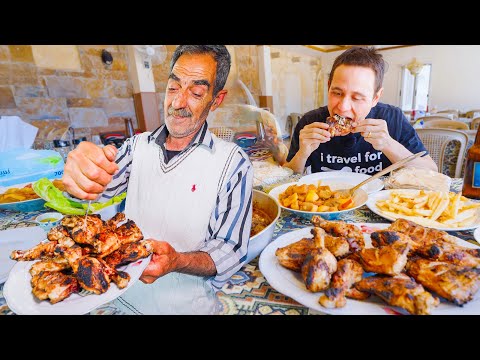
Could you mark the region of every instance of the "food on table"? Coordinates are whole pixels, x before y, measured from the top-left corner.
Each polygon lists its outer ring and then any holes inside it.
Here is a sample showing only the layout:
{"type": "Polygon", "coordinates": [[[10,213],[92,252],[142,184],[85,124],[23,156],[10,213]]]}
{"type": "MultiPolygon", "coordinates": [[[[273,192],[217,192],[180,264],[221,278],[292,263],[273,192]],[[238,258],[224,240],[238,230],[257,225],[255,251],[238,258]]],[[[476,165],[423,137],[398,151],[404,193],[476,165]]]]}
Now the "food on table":
{"type": "Polygon", "coordinates": [[[124,224],[117,226],[126,219],[124,213],[117,213],[113,218],[104,222],[99,215],[87,215],[85,224],[85,217],[72,215],[66,216],[62,219],[61,224],[51,229],[47,235],[49,241],[41,243],[28,250],[13,250],[10,256],[12,260],[27,261],[41,260],[33,264],[30,269],[32,290],[33,294],[40,300],[49,299],[52,305],[83,289],[98,294],[105,293],[109,288],[112,281],[121,289],[128,285],[130,278],[128,273],[116,269],[118,267],[148,256],[152,253],[151,241],[143,240],[143,234],[132,220],[127,220],[124,224]]]}
{"type": "Polygon", "coordinates": [[[313,216],[311,221],[314,227],[311,231],[313,238],[305,238],[276,250],[275,254],[279,263],[286,268],[301,273],[306,289],[313,292],[324,291],[318,300],[321,305],[328,308],[340,308],[346,305],[346,298],[365,300],[371,294],[376,295],[392,306],[400,307],[412,314],[430,314],[439,303],[438,295],[456,305],[462,305],[472,300],[480,288],[480,249],[471,249],[456,244],[454,237],[443,231],[427,228],[408,220],[398,219],[386,229],[372,232],[370,236],[373,247],[365,248],[362,231],[356,226],[340,221],[328,221],[318,216],[313,216]],[[342,240],[347,243],[356,245],[343,252],[335,252],[336,247],[328,246],[326,238],[338,247],[342,240]],[[333,267],[334,261],[327,255],[326,251],[338,261],[333,267]],[[365,273],[369,273],[364,279],[365,273]],[[412,277],[406,276],[405,272],[412,277]]]}
{"type": "Polygon", "coordinates": [[[376,205],[381,213],[394,218],[404,218],[425,226],[448,228],[452,229],[469,226],[479,220],[479,214],[480,202],[474,202],[461,195],[461,193],[432,191],[421,190],[415,191],[391,191],[387,200],[377,200],[376,205]]]}
{"type": "Polygon", "coordinates": [[[353,119],[346,117],[341,116],[335,113],[332,117],[327,117],[326,123],[330,126],[328,130],[332,137],[337,136],[343,136],[347,135],[352,132],[353,128],[352,125],[353,119]]]}
{"type": "Polygon", "coordinates": [[[330,212],[346,210],[354,206],[353,198],[351,196],[343,197],[342,198],[341,193],[330,190],[332,189],[328,186],[321,186],[319,181],[318,185],[308,184],[296,185],[292,185],[279,195],[279,202],[285,207],[295,210],[314,212],[330,212]]]}
{"type": "MultiPolygon", "coordinates": [[[[0,204],[5,203],[11,203],[30,200],[37,199],[41,197],[32,189],[32,184],[28,184],[21,188],[12,187],[8,189],[2,194],[0,194],[0,204]]],[[[52,183],[55,187],[63,191],[64,188],[61,180],[55,179],[52,183]]]]}
{"type": "Polygon", "coordinates": [[[252,224],[251,228],[250,237],[251,237],[257,234],[270,224],[272,220],[268,214],[264,211],[257,207],[255,203],[254,203],[252,207],[252,224]]]}
{"type": "Polygon", "coordinates": [[[449,192],[452,181],[450,177],[441,173],[428,169],[409,167],[405,167],[392,172],[388,178],[384,180],[385,189],[412,189],[449,192]]]}
{"type": "Polygon", "coordinates": [[[408,276],[404,274],[400,274],[393,277],[383,276],[378,275],[365,278],[358,282],[354,285],[357,290],[370,293],[376,295],[386,302],[387,304],[403,308],[412,314],[419,315],[425,315],[430,314],[434,307],[438,306],[440,302],[438,298],[434,297],[431,293],[427,292],[423,287],[408,276]]]}

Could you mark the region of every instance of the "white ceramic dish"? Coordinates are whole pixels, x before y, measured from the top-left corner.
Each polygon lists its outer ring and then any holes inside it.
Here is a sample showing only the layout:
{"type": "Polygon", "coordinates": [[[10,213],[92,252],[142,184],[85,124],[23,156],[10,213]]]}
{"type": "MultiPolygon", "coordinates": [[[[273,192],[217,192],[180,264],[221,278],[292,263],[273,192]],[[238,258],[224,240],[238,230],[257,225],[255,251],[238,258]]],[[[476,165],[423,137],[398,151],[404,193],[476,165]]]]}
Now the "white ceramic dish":
{"type": "MultiPolygon", "coordinates": [[[[35,199],[27,200],[8,203],[4,203],[0,204],[0,210],[5,210],[19,212],[30,212],[42,210],[46,207],[44,207],[45,201],[41,198],[37,198],[35,199]]],[[[33,183],[29,182],[27,183],[18,184],[7,186],[0,186],[0,194],[5,193],[8,189],[15,188],[22,188],[28,185],[33,183]]]]}
{"type": "Polygon", "coordinates": [[[421,190],[413,189],[391,189],[389,190],[384,190],[370,195],[368,200],[366,204],[371,211],[384,218],[389,220],[394,221],[399,218],[403,218],[408,220],[412,220],[420,225],[432,228],[439,230],[448,231],[458,231],[471,230],[476,228],[480,226],[480,208],[477,212],[477,220],[471,225],[463,227],[450,227],[436,226],[432,225],[427,222],[423,223],[417,219],[412,219],[409,216],[400,214],[393,216],[389,214],[384,213],[376,204],[377,201],[382,200],[387,200],[390,196],[391,192],[397,192],[399,191],[416,194],[421,190]]]}
{"type": "Polygon", "coordinates": [[[30,283],[31,277],[29,270],[34,261],[17,262],[11,270],[3,289],[3,294],[9,307],[14,313],[24,315],[78,315],[85,314],[100,306],[113,300],[122,294],[132,286],[139,278],[143,271],[149,263],[151,256],[118,268],[118,270],[126,271],[130,276],[130,280],[128,286],[123,289],[119,289],[112,281],[108,290],[103,294],[99,295],[91,294],[82,296],[78,293],[74,293],[64,300],[52,305],[48,300],[40,301],[33,295],[30,283]]]}
{"type": "MultiPolygon", "coordinates": [[[[370,175],[352,172],[333,171],[331,172],[320,172],[307,175],[299,179],[298,183],[303,183],[316,184],[317,181],[335,181],[344,183],[349,185],[352,187],[371,177],[370,175]]],[[[384,188],[384,182],[380,179],[376,179],[360,188],[364,190],[368,193],[366,194],[371,194],[381,190],[384,188]]]]}
{"type": "Polygon", "coordinates": [[[0,231],[0,284],[5,282],[7,280],[9,272],[17,262],[10,259],[10,255],[13,250],[25,250],[34,246],[45,239],[46,239],[46,233],[39,226],[33,227],[19,228],[0,231]]]}
{"type": "MultiPolygon", "coordinates": [[[[292,209],[285,207],[280,203],[279,199],[279,195],[286,190],[289,186],[302,183],[298,182],[293,182],[280,185],[272,189],[269,193],[277,202],[282,209],[289,211],[307,219],[311,219],[313,215],[318,215],[322,216],[325,220],[333,220],[338,219],[341,214],[351,211],[365,205],[368,199],[368,194],[362,189],[358,189],[355,193],[353,200],[354,200],[354,206],[349,209],[332,212],[313,212],[297,210],[292,209]]],[[[344,188],[350,188],[349,184],[337,182],[333,180],[326,180],[321,184],[330,186],[331,190],[343,189],[344,188]]],[[[307,184],[316,184],[314,182],[307,184]]]]}
{"type": "MultiPolygon", "coordinates": [[[[278,249],[306,237],[310,238],[313,236],[310,233],[311,227],[307,227],[284,234],[269,244],[260,255],[259,264],[260,270],[271,286],[281,293],[292,298],[303,305],[315,310],[328,314],[347,315],[376,315],[409,314],[404,310],[397,307],[393,307],[388,305],[377,297],[373,296],[363,301],[348,299],[345,307],[334,309],[325,308],[318,303],[318,301],[323,292],[313,293],[307,290],[304,284],[300,274],[285,268],[278,262],[274,252],[278,249]]],[[[432,315],[449,315],[453,314],[464,315],[480,314],[480,293],[477,293],[472,301],[460,307],[442,300],[439,306],[433,309],[432,315]]],[[[391,224],[377,224],[357,223],[355,225],[361,228],[364,233],[366,247],[371,247],[371,242],[369,233],[376,230],[386,228],[391,224]]],[[[459,245],[470,248],[479,248],[479,247],[455,237],[459,245]]]]}
{"type": "Polygon", "coordinates": [[[56,212],[48,212],[40,215],[35,218],[35,222],[46,232],[47,232],[52,228],[60,224],[60,222],[63,217],[62,213],[56,212]]]}
{"type": "Polygon", "coordinates": [[[473,234],[475,240],[480,243],[480,227],[476,228],[473,234]]]}

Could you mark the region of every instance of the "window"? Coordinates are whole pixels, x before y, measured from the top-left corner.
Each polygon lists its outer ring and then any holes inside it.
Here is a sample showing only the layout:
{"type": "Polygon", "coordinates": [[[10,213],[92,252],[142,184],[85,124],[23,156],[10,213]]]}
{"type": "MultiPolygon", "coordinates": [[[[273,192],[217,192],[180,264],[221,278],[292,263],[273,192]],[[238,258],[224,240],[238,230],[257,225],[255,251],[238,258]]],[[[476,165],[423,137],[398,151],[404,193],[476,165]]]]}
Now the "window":
{"type": "Polygon", "coordinates": [[[425,64],[418,73],[419,74],[413,75],[404,65],[402,68],[402,85],[400,94],[402,110],[407,111],[416,110],[427,111],[429,95],[431,71],[431,64],[425,64]]]}

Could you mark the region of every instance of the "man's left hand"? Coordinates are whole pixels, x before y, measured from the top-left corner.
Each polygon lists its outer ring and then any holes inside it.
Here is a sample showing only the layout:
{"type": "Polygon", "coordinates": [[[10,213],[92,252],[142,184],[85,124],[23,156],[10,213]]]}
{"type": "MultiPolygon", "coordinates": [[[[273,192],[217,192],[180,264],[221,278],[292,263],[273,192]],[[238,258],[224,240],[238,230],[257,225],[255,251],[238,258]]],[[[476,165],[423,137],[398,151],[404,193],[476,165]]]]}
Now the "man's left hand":
{"type": "Polygon", "coordinates": [[[150,284],[157,280],[158,278],[176,270],[178,261],[179,254],[168,242],[149,239],[153,249],[152,257],[150,262],[143,272],[140,278],[141,281],[147,284],[150,284]]]}
{"type": "Polygon", "coordinates": [[[387,124],[385,120],[381,119],[366,119],[354,122],[353,127],[353,133],[361,133],[366,142],[371,143],[375,150],[381,151],[388,146],[391,141],[393,140],[389,134],[387,124]]]}

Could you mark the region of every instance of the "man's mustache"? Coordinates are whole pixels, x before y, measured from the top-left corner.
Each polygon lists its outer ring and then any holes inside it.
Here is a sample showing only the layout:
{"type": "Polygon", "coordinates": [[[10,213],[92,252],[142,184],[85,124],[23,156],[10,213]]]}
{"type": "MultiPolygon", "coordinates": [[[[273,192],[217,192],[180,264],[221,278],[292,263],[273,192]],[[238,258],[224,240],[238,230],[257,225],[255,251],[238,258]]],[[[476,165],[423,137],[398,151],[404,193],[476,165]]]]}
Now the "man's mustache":
{"type": "Polygon", "coordinates": [[[168,115],[173,115],[177,117],[192,117],[192,113],[185,109],[182,109],[176,110],[172,107],[169,107],[168,111],[168,115]]]}

